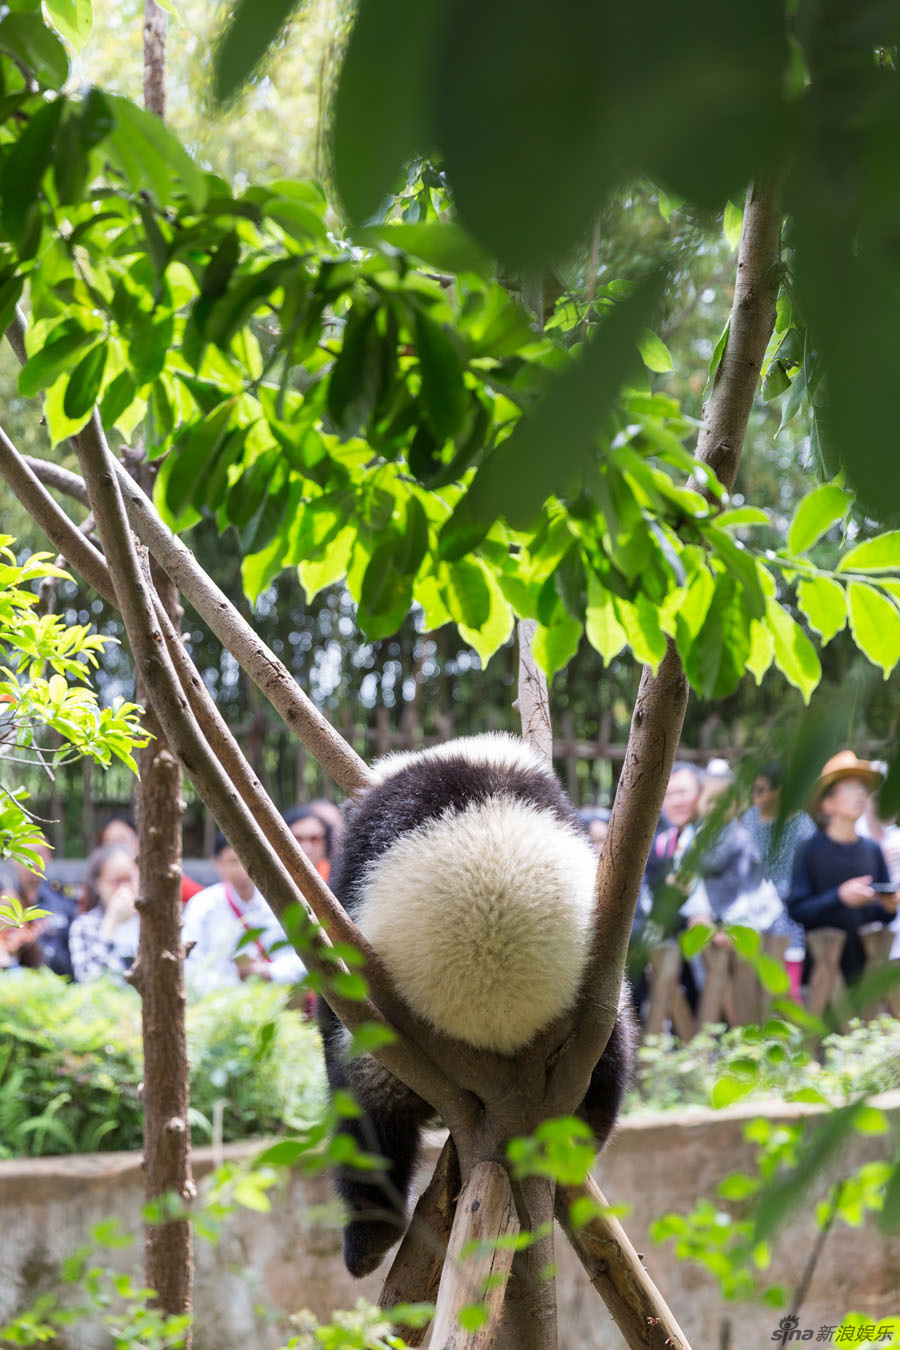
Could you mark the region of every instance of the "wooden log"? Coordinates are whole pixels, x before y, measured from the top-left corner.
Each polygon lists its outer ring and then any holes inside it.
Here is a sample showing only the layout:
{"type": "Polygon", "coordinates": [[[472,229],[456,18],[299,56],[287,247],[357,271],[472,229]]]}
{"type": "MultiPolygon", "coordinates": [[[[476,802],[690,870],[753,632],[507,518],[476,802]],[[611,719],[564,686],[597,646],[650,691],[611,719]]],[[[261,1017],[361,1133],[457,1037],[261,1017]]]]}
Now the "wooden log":
{"type": "Polygon", "coordinates": [[[578,1228],[572,1226],[570,1216],[575,1202],[586,1197],[605,1210],[609,1206],[594,1178],[588,1177],[584,1186],[557,1186],[556,1216],[584,1267],[594,1287],[603,1299],[630,1350],[690,1350],[689,1343],[617,1219],[606,1214],[597,1214],[578,1228]]]}
{"type": "MultiPolygon", "coordinates": [[[[434,1170],[431,1180],[419,1199],[410,1224],[385,1280],[379,1300],[379,1306],[388,1311],[399,1303],[432,1302],[436,1300],[460,1186],[458,1159],[452,1139],[448,1136],[434,1170]]],[[[420,1346],[428,1332],[428,1327],[409,1327],[398,1323],[397,1330],[410,1348],[420,1346]]]]}
{"type": "Polygon", "coordinates": [[[726,1014],[730,1026],[743,1026],[760,1023],[762,1015],[762,988],[755,969],[733,952],[729,984],[726,990],[726,1014]]]}
{"type": "MultiPolygon", "coordinates": [[[[863,975],[863,981],[880,971],[889,964],[890,954],[895,936],[894,932],[882,924],[878,923],[865,926],[859,930],[859,935],[866,959],[863,975]]],[[[862,1011],[863,1018],[868,1020],[879,1015],[889,1001],[889,996],[885,994],[868,1000],[862,1011]]],[[[891,992],[896,994],[900,991],[896,985],[891,992]]]]}
{"type": "Polygon", "coordinates": [[[487,1350],[493,1344],[514,1254],[511,1247],[498,1247],[495,1239],[515,1236],[520,1229],[509,1178],[504,1168],[495,1162],[483,1161],[476,1164],[458,1199],[439,1289],[431,1343],[435,1350],[487,1350]],[[487,1319],[472,1332],[461,1328],[459,1317],[462,1310],[473,1304],[485,1304],[487,1319]],[[484,1244],[472,1250],[464,1252],[472,1243],[484,1244]]]}
{"type": "Polygon", "coordinates": [[[845,984],[840,967],[840,960],[846,941],[846,934],[840,929],[822,928],[806,932],[807,949],[814,962],[807,999],[807,1011],[820,1018],[829,1006],[835,1007],[845,992],[845,984]]]}
{"type": "Polygon", "coordinates": [[[696,1021],[680,983],[682,956],[679,944],[671,939],[661,943],[650,955],[649,969],[650,996],[644,1034],[661,1034],[667,1021],[671,1021],[673,1029],[682,1040],[690,1040],[696,1032],[696,1021]]]}
{"type": "Polygon", "coordinates": [[[725,1006],[731,972],[731,960],[733,952],[731,946],[712,941],[703,950],[701,954],[706,976],[699,1003],[697,1018],[700,1025],[720,1023],[725,1019],[725,1006]]]}

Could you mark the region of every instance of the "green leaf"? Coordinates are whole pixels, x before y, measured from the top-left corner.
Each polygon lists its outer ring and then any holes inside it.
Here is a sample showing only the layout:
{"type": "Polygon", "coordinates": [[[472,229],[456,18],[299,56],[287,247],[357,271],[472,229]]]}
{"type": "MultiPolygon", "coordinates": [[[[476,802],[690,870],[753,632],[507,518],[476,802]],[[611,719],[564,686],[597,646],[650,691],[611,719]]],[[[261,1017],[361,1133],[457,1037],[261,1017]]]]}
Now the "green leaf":
{"type": "Polygon", "coordinates": [[[475,559],[463,558],[447,565],[447,578],[446,596],[449,609],[456,622],[471,630],[479,630],[488,619],[491,609],[491,595],[487,582],[483,565],[475,559]]]}
{"type": "Polygon", "coordinates": [[[743,221],[744,206],[730,199],[726,204],[723,217],[723,232],[729,247],[733,252],[737,249],[740,239],[743,221]]]}
{"type": "Polygon", "coordinates": [[[863,572],[900,571],[900,531],[895,530],[882,534],[857,545],[840,559],[836,568],[837,572],[852,571],[863,572]]]}
{"type": "Polygon", "coordinates": [[[889,1124],[888,1119],[884,1112],[873,1106],[863,1103],[858,1106],[853,1125],[856,1132],[868,1135],[881,1135],[889,1132],[889,1124]]]}
{"type": "Polygon", "coordinates": [[[711,1094],[712,1106],[717,1109],[722,1109],[730,1105],[753,1090],[755,1084],[753,1080],[739,1079],[729,1075],[724,1075],[715,1082],[711,1094]]]}
{"type": "Polygon", "coordinates": [[[206,176],[177,139],[156,115],[117,95],[105,92],[103,96],[114,117],[114,129],[107,139],[110,154],[134,193],[151,192],[160,208],[170,207],[182,191],[196,210],[202,208],[207,196],[206,176]]]}
{"type": "Polygon", "coordinates": [[[215,50],[213,72],[213,96],[219,103],[227,101],[248,78],[276,40],[292,15],[300,6],[302,0],[237,0],[228,25],[215,50]]]}
{"type": "Polygon", "coordinates": [[[485,460],[452,517],[491,522],[502,514],[516,528],[527,528],[549,496],[577,490],[582,474],[596,457],[594,438],[608,420],[614,401],[637,361],[636,342],[656,304],[662,278],[655,276],[644,282],[628,299],[616,305],[595,338],[578,358],[565,367],[533,410],[519,420],[510,436],[485,460]]]}
{"type": "Polygon", "coordinates": [[[800,690],[806,704],[821,678],[821,668],[818,657],[811,643],[797,623],[772,597],[767,597],[766,608],[766,618],[774,640],[774,655],[775,663],[791,684],[800,690]]]}
{"type": "Polygon", "coordinates": [[[13,317],[24,286],[24,278],[20,276],[14,276],[0,284],[0,331],[5,331],[13,317]]]}
{"type": "MultiPolygon", "coordinates": [[[[512,632],[514,623],[513,613],[503,593],[489,568],[485,567],[484,574],[490,597],[490,609],[487,617],[478,629],[471,628],[464,624],[458,624],[460,633],[464,640],[472,646],[479,656],[482,667],[486,667],[487,663],[494,654],[509,638],[512,632]]],[[[474,560],[479,565],[483,566],[479,560],[474,560]]]]}
{"type": "Polygon", "coordinates": [[[790,987],[790,981],[784,966],[774,958],[765,953],[759,953],[753,961],[753,967],[760,981],[769,992],[777,995],[788,994],[790,987]]]}
{"type": "Polygon", "coordinates": [[[850,629],[857,646],[875,664],[882,668],[886,680],[900,657],[900,611],[885,595],[866,583],[852,581],[848,586],[850,629]]]}
{"type": "Polygon", "coordinates": [[[488,1307],[482,1303],[472,1303],[461,1308],[458,1314],[458,1322],[463,1331],[470,1334],[476,1331],[487,1323],[489,1315],[488,1307]]]}
{"type": "Polygon", "coordinates": [[[673,363],[671,355],[668,349],[661,339],[648,328],[643,331],[638,343],[640,353],[643,361],[649,370],[659,373],[665,373],[673,370],[673,363]]]}
{"type": "Polygon", "coordinates": [[[373,410],[379,396],[382,375],[381,342],[376,326],[376,310],[367,305],[357,303],[350,312],[345,328],[341,348],[329,378],[327,400],[329,414],[344,436],[349,437],[357,431],[373,410]]]}
{"type": "Polygon", "coordinates": [[[8,14],[0,22],[0,50],[7,53],[27,67],[41,86],[55,90],[61,89],[69,75],[69,62],[62,42],[44,23],[39,14],[18,12],[8,14]]]}
{"type": "Polygon", "coordinates": [[[553,622],[549,627],[539,624],[535,633],[533,644],[534,659],[547,675],[550,680],[558,670],[565,668],[577,653],[583,629],[581,622],[572,618],[560,607],[553,622]]]}
{"type": "MultiPolygon", "coordinates": [[[[405,613],[411,602],[411,577],[397,568],[395,556],[398,548],[398,537],[391,533],[377,545],[370,558],[363,579],[360,597],[360,608],[373,619],[391,617],[400,609],[405,613]]],[[[367,631],[371,633],[371,625],[367,625],[367,631]]]]}
{"type": "Polygon", "coordinates": [[[417,497],[411,495],[406,501],[406,518],[401,544],[397,552],[396,565],[401,572],[411,577],[416,575],[428,548],[428,522],[424,507],[417,497]]]}
{"type": "Polygon", "coordinates": [[[425,263],[444,272],[457,273],[472,272],[488,279],[492,274],[492,266],[490,258],[461,227],[453,222],[444,220],[417,224],[392,222],[382,228],[363,230],[360,236],[363,242],[371,239],[408,252],[425,263]]]}
{"type": "Polygon", "coordinates": [[[785,369],[784,363],[780,360],[773,360],[768,367],[762,388],[762,397],[764,401],[770,401],[784,393],[790,387],[791,381],[785,369]]]}
{"type": "Polygon", "coordinates": [[[847,616],[847,601],[843,587],[831,577],[823,575],[800,580],[797,591],[798,606],[812,628],[820,634],[823,644],[827,644],[845,625],[847,616]]]}
{"type": "Polygon", "coordinates": [[[679,943],[684,957],[689,959],[699,954],[710,942],[717,930],[714,925],[703,923],[695,923],[679,935],[679,943]]]}
{"type": "Polygon", "coordinates": [[[743,595],[731,574],[723,573],[717,577],[712,600],[685,659],[685,670],[691,683],[705,698],[721,698],[732,692],[743,675],[749,653],[749,634],[743,608],[743,595]]]}
{"type": "Polygon", "coordinates": [[[85,355],[70,376],[63,402],[63,409],[67,417],[74,419],[88,416],[97,401],[102,383],[108,352],[108,345],[102,341],[85,355]]]}
{"type": "Polygon", "coordinates": [[[290,1167],[298,1165],[310,1151],[311,1146],[309,1142],[301,1139],[283,1139],[263,1150],[254,1158],[254,1167],[290,1167]]]}
{"type": "Polygon", "coordinates": [[[53,24],[76,51],[80,51],[90,35],[92,27],[93,11],[91,0],[45,0],[46,9],[53,24]]]}
{"type": "Polygon", "coordinates": [[[173,517],[178,517],[195,498],[201,485],[206,482],[213,471],[215,459],[226,442],[229,424],[234,408],[234,400],[226,399],[216,410],[200,421],[184,429],[176,441],[170,460],[170,467],[166,483],[165,500],[166,507],[173,517]]]}
{"type": "MultiPolygon", "coordinates": [[[[404,164],[428,148],[431,138],[426,109],[431,80],[430,57],[435,48],[443,6],[436,0],[425,5],[418,0],[378,0],[377,4],[358,5],[356,19],[346,50],[334,99],[333,132],[334,175],[337,189],[352,221],[365,222],[394,187],[404,164]]],[[[246,9],[253,11],[251,0],[245,0],[246,9]]]]}
{"type": "Polygon", "coordinates": [[[30,357],[20,372],[18,381],[19,391],[24,397],[33,397],[55,382],[58,376],[72,364],[72,358],[86,346],[97,341],[98,334],[96,330],[86,331],[73,320],[68,320],[50,333],[50,339],[40,350],[30,357]]]}
{"type": "Polygon", "coordinates": [[[616,597],[613,602],[618,620],[627,634],[628,642],[636,659],[649,665],[655,675],[666,650],[666,636],[661,629],[657,609],[643,593],[638,593],[633,603],[616,597]]]}
{"type": "Polygon", "coordinates": [[[619,621],[611,594],[605,590],[595,576],[589,572],[588,579],[588,603],[586,613],[585,631],[589,642],[601,656],[606,666],[621,652],[627,642],[627,633],[619,621]]]}
{"type": "Polygon", "coordinates": [[[454,435],[459,428],[466,410],[466,395],[461,357],[453,340],[445,328],[420,311],[416,317],[416,335],[419,363],[422,381],[422,400],[426,416],[437,439],[441,441],[454,435]]]}
{"type": "Polygon", "coordinates": [[[774,638],[770,628],[761,620],[752,620],[750,627],[750,648],[746,663],[746,669],[753,675],[757,685],[761,684],[764,676],[770,667],[774,658],[774,638]]]}
{"type": "MultiPolygon", "coordinates": [[[[2,206],[0,212],[4,234],[21,248],[25,240],[32,232],[35,218],[40,222],[39,196],[43,177],[52,160],[54,143],[65,101],[61,97],[38,109],[31,118],[25,130],[13,145],[4,163],[2,177],[2,206]]],[[[13,15],[0,22],[0,48],[4,25],[14,18],[32,18],[27,15],[13,15]]]]}
{"type": "Polygon", "coordinates": [[[800,503],[796,511],[788,533],[788,548],[795,556],[804,553],[833,525],[846,515],[852,503],[852,496],[835,484],[822,484],[806,496],[800,503]]]}
{"type": "Polygon", "coordinates": [[[708,371],[708,381],[712,382],[716,377],[722,357],[724,353],[727,343],[730,329],[730,317],[726,322],[725,326],[718,340],[711,356],[708,371]]]}

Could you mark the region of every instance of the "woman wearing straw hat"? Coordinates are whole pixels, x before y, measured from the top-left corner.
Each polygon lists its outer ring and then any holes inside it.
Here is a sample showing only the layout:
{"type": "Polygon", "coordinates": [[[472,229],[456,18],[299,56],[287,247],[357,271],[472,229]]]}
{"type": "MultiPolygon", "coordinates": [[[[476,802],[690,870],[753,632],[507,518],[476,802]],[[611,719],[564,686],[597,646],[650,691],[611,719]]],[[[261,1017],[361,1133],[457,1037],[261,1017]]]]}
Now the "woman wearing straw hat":
{"type": "Polygon", "coordinates": [[[848,934],[841,960],[842,971],[848,982],[858,976],[864,965],[864,952],[858,935],[859,929],[872,922],[889,922],[897,912],[898,893],[881,893],[880,887],[889,885],[889,874],[881,849],[873,839],[860,838],[855,825],[864,811],[869,794],[879,787],[883,777],[869,762],[860,760],[851,750],[843,750],[829,759],[816,783],[809,804],[810,814],[818,818],[821,827],[797,852],[788,904],[789,914],[807,929],[834,927],[848,934]]]}

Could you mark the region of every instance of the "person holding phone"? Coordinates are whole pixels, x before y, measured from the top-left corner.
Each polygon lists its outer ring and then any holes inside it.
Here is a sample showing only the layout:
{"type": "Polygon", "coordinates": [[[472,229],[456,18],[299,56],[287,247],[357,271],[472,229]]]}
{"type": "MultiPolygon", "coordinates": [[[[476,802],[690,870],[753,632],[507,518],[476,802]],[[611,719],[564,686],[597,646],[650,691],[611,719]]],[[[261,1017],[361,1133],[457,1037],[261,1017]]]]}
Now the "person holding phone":
{"type": "Polygon", "coordinates": [[[810,802],[810,813],[819,819],[819,829],[797,852],[787,907],[791,916],[808,930],[826,927],[840,928],[848,935],[840,962],[846,980],[853,980],[862,972],[865,958],[858,930],[874,922],[889,923],[897,913],[898,895],[880,847],[874,840],[860,837],[856,827],[870,794],[880,786],[883,776],[870,763],[860,760],[851,750],[844,750],[829,759],[816,783],[810,802]]]}

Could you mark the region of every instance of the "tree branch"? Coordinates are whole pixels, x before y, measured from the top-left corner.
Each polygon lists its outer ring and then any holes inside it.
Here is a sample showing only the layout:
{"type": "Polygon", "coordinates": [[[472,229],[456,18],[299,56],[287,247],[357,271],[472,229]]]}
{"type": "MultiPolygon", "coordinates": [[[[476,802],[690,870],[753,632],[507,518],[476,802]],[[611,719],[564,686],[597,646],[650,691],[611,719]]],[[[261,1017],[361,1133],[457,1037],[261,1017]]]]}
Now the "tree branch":
{"type": "Polygon", "coordinates": [[[781,215],[777,207],[778,184],[773,180],[762,180],[750,186],[746,198],[737,265],[736,283],[725,348],[714,379],[713,390],[703,412],[695,457],[713,469],[728,493],[733,490],[751,408],[768,342],[773,330],[780,273],[780,247],[781,215]]]}
{"type": "MultiPolygon", "coordinates": [[[[372,781],[367,766],[303,692],[279,658],[266,646],[232,603],[199,566],[190,550],[168,529],[145,494],[121,465],[115,464],[130,525],[158,563],[220,641],[327,773],[348,793],[372,781]]],[[[87,492],[82,479],[57,465],[30,457],[27,462],[40,480],[87,505],[87,492]]]]}
{"type": "MultiPolygon", "coordinates": [[[[689,691],[674,644],[670,641],[656,676],[644,668],[634,710],[625,762],[613,805],[608,835],[598,866],[596,937],[578,1008],[568,1024],[575,1028],[565,1054],[561,1055],[551,1074],[550,1093],[558,1107],[579,1097],[614,1025],[630,932],[643,873],[678,744],[689,691]]],[[[726,350],[704,415],[696,457],[714,469],[727,492],[732,491],[764,353],[773,328],[779,276],[780,215],[775,180],[753,184],[748,192],[737,266],[738,273],[726,350]]]]}
{"type": "Polygon", "coordinates": [[[689,1344],[660,1293],[644,1268],[639,1257],[620,1224],[614,1217],[596,1213],[587,1223],[576,1228],[571,1223],[572,1206],[579,1200],[588,1199],[604,1210],[609,1207],[606,1200],[593,1178],[588,1177],[584,1186],[561,1186],[557,1187],[556,1216],[595,1287],[600,1294],[631,1350],[690,1350],[689,1344]]]}

